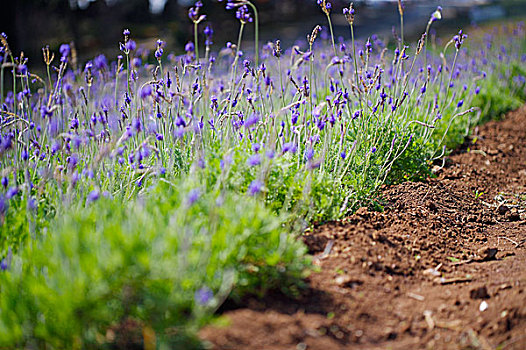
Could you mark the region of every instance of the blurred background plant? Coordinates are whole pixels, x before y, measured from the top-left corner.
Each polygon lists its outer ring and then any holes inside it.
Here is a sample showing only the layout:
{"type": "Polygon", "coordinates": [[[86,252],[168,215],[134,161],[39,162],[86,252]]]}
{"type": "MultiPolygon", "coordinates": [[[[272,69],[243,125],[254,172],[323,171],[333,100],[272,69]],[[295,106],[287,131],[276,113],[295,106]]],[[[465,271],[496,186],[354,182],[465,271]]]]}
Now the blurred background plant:
{"type": "MultiPolygon", "coordinates": [[[[163,37],[174,51],[182,53],[185,43],[193,38],[192,24],[187,21],[188,8],[194,5],[194,1],[188,0],[19,0],[3,2],[0,14],[0,32],[9,33],[11,45],[16,52],[23,51],[30,57],[38,57],[43,43],[47,43],[54,51],[63,43],[74,42],[80,56],[84,59],[103,53],[110,57],[116,55],[119,47],[114,44],[119,41],[122,28],[133,28],[134,35],[138,43],[147,45],[153,50],[152,43],[159,37],[163,37]]],[[[482,23],[488,20],[525,15],[526,5],[523,0],[443,0],[439,1],[423,0],[405,1],[404,21],[408,38],[418,39],[426,24],[421,21],[439,5],[444,8],[442,21],[433,25],[443,34],[474,23],[482,23]]],[[[302,38],[317,24],[321,24],[319,18],[320,11],[316,1],[296,0],[256,0],[252,2],[259,8],[262,42],[281,40],[286,48],[291,46],[295,40],[302,38]]],[[[396,0],[361,0],[353,2],[360,15],[356,18],[355,29],[357,37],[364,38],[374,33],[380,35],[391,32],[391,27],[399,25],[396,0]]],[[[237,30],[235,20],[217,0],[202,0],[204,13],[212,14],[204,25],[210,24],[216,29],[215,48],[222,47],[226,41],[233,41],[237,30]]],[[[348,35],[347,24],[343,18],[334,18],[333,24],[336,36],[348,35]]],[[[342,0],[331,1],[333,13],[339,13],[350,3],[342,0]]],[[[253,38],[253,28],[247,28],[247,39],[253,38]]]]}

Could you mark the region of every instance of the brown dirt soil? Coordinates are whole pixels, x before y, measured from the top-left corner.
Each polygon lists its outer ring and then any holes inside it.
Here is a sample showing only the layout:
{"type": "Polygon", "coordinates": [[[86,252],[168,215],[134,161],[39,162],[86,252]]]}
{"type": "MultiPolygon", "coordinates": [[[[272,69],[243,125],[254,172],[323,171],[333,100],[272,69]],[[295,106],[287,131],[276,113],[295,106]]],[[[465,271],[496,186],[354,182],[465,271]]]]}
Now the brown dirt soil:
{"type": "Polygon", "coordinates": [[[437,170],[437,177],[426,182],[410,182],[384,188],[385,212],[371,212],[363,208],[347,219],[317,227],[305,234],[304,239],[320,269],[308,278],[309,288],[296,300],[277,295],[271,295],[262,300],[248,299],[241,308],[223,312],[230,325],[226,327],[206,327],[199,335],[216,349],[526,349],[526,223],[524,209],[526,205],[526,106],[508,114],[504,120],[491,122],[479,128],[461,148],[448,158],[444,168],[437,170]]]}

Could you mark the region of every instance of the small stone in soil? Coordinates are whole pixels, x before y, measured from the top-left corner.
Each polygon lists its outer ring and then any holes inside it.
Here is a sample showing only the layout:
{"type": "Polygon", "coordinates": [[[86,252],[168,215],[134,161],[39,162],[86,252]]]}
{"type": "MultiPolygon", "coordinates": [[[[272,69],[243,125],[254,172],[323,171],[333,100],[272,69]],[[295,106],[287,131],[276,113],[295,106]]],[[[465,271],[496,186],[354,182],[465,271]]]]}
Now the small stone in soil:
{"type": "Polygon", "coordinates": [[[482,301],[479,307],[479,311],[482,312],[488,309],[488,307],[489,307],[487,302],[486,301],[482,301]]]}
{"type": "Polygon", "coordinates": [[[477,250],[477,255],[480,256],[481,260],[483,261],[487,261],[495,259],[498,249],[497,248],[489,247],[483,247],[477,250]]]}
{"type": "Polygon", "coordinates": [[[510,209],[509,207],[503,204],[502,204],[498,206],[497,210],[500,215],[505,215],[510,209]]]}
{"type": "Polygon", "coordinates": [[[470,291],[470,298],[473,299],[486,299],[490,298],[490,296],[485,285],[481,287],[475,288],[470,291]]]}

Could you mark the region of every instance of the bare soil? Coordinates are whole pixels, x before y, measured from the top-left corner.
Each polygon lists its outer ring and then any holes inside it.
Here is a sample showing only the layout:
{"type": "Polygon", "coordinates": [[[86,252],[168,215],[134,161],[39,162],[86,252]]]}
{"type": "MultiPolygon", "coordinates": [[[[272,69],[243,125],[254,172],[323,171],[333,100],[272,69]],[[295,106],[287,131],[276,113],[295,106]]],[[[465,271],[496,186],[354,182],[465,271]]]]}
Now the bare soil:
{"type": "Polygon", "coordinates": [[[227,327],[211,326],[202,330],[199,335],[215,349],[526,349],[526,144],[526,106],[518,110],[510,113],[503,120],[490,122],[477,129],[461,148],[448,157],[444,167],[436,170],[436,177],[423,182],[409,182],[384,188],[382,195],[386,205],[384,212],[371,212],[364,208],[345,220],[316,227],[303,238],[320,269],[308,278],[308,289],[296,300],[276,294],[261,299],[249,298],[238,308],[224,312],[223,316],[230,321],[227,327]]]}

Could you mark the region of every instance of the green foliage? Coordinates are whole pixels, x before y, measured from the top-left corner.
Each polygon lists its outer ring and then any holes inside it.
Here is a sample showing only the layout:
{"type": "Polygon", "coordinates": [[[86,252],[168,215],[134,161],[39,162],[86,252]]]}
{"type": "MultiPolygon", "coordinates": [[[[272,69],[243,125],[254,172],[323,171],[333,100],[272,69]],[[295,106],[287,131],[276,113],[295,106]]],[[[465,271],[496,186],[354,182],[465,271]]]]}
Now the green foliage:
{"type": "MultiPolygon", "coordinates": [[[[493,76],[489,79],[489,83],[482,87],[480,93],[475,97],[474,104],[481,107],[483,116],[479,122],[483,123],[493,119],[499,119],[507,112],[518,108],[526,101],[525,88],[514,91],[508,86],[495,77],[493,76]]],[[[523,75],[526,76],[526,71],[523,75]]]]}
{"type": "Polygon", "coordinates": [[[429,150],[431,145],[423,143],[425,142],[421,139],[414,139],[406,150],[393,165],[386,180],[386,184],[395,184],[407,181],[420,181],[426,179],[431,175],[430,169],[429,150]]]}
{"type": "Polygon", "coordinates": [[[110,344],[106,334],[108,329],[119,331],[128,319],[135,321],[139,330],[153,329],[159,343],[168,344],[180,340],[205,322],[228,295],[240,296],[246,293],[263,293],[267,290],[279,288],[289,293],[299,285],[308,264],[304,246],[282,229],[280,220],[254,199],[226,193],[215,199],[211,193],[202,194],[193,204],[181,196],[185,189],[161,183],[147,196],[123,205],[117,201],[104,198],[59,217],[49,229],[48,237],[24,246],[19,257],[12,262],[11,272],[0,273],[0,346],[32,347],[46,344],[54,348],[100,348],[110,344]],[[212,299],[201,305],[194,294],[202,288],[210,289],[215,295],[212,299]]]}

